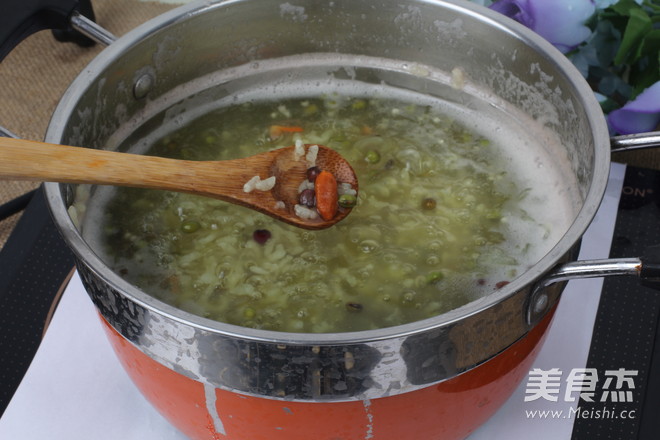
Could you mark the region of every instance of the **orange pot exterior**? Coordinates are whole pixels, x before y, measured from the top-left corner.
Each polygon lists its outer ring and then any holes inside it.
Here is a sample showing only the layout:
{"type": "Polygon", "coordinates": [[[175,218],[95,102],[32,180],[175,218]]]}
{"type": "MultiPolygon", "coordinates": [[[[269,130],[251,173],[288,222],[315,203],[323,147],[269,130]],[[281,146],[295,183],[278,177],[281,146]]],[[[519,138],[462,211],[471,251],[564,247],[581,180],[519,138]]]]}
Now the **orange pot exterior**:
{"type": "Polygon", "coordinates": [[[419,390],[398,395],[362,401],[340,402],[290,402],[243,395],[219,389],[206,389],[203,384],[173,371],[148,357],[121,336],[104,320],[106,332],[123,366],[143,394],[165,418],[190,438],[196,440],[330,440],[399,440],[403,439],[434,440],[462,439],[486,421],[510,396],[529,370],[540,348],[553,314],[549,313],[532,331],[496,357],[455,378],[419,390]]]}

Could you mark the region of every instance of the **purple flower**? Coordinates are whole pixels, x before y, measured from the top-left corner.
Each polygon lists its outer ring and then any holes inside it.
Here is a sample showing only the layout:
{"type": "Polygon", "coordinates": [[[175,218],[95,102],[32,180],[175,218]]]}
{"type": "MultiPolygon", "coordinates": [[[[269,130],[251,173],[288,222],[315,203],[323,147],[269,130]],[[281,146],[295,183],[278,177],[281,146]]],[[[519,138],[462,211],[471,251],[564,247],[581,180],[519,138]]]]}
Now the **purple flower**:
{"type": "Polygon", "coordinates": [[[625,104],[622,108],[610,112],[608,119],[611,128],[619,134],[631,134],[652,131],[656,129],[660,123],[660,80],[646,89],[633,100],[625,104]]]}
{"type": "Polygon", "coordinates": [[[595,6],[592,0],[498,0],[490,6],[490,8],[507,16],[530,28],[550,42],[563,53],[567,53],[584,41],[591,35],[591,31],[584,23],[595,13],[595,6]]]}

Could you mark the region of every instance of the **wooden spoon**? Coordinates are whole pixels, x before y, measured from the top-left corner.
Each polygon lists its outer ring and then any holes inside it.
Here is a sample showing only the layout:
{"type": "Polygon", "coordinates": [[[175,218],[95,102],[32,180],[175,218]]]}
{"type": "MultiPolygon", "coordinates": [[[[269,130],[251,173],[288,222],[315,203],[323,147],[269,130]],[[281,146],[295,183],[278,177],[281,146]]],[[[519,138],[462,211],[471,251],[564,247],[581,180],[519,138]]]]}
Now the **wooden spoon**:
{"type": "MultiPolygon", "coordinates": [[[[295,226],[307,229],[321,229],[329,227],[347,216],[351,209],[340,208],[335,216],[327,221],[320,217],[313,219],[304,219],[295,214],[294,207],[298,202],[298,189],[306,176],[308,167],[305,158],[296,158],[293,146],[269,151],[245,158],[221,161],[188,161],[45,143],[41,142],[0,137],[0,178],[18,180],[51,181],[69,183],[105,184],[175,191],[210,197],[245,206],[295,226]],[[243,185],[255,176],[265,179],[275,175],[275,186],[270,190],[254,190],[246,192],[243,185]]],[[[316,165],[321,169],[333,173],[338,182],[349,183],[353,189],[358,190],[357,178],[349,163],[332,149],[319,145],[316,165]]],[[[306,153],[311,145],[305,145],[306,153]]]]}

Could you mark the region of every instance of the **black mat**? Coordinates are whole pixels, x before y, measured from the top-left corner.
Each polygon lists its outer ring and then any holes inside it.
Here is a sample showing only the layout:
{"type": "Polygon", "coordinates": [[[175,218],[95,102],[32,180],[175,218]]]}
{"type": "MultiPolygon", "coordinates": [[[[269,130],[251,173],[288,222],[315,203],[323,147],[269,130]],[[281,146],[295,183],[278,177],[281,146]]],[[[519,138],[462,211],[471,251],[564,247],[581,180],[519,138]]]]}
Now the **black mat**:
{"type": "MultiPolygon", "coordinates": [[[[575,419],[572,440],[608,439],[617,440],[645,440],[660,439],[660,292],[640,285],[637,279],[625,277],[610,277],[605,279],[586,368],[596,368],[599,378],[593,403],[581,401],[580,408],[584,416],[575,419]],[[623,375],[633,378],[631,382],[623,381],[618,390],[615,378],[605,387],[609,371],[624,369],[623,375]],[[613,401],[612,391],[616,393],[617,402],[613,401]]],[[[632,257],[645,255],[649,246],[660,244],[660,172],[628,167],[618,211],[610,257],[632,257]]]]}
{"type": "Polygon", "coordinates": [[[2,415],[31,362],[40,343],[49,312],[61,287],[73,268],[73,256],[62,240],[52,221],[46,206],[42,191],[40,188],[32,198],[12,234],[0,252],[0,360],[0,416],[2,415]]]}

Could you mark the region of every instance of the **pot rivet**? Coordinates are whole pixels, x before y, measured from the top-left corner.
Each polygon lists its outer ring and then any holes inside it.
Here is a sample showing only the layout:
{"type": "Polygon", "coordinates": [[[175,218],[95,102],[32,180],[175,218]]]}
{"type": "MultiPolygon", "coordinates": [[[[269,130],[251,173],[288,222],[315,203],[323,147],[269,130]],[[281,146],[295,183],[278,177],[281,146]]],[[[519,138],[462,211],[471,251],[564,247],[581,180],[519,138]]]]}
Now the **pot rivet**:
{"type": "Polygon", "coordinates": [[[147,95],[151,90],[154,84],[154,78],[149,74],[143,74],[136,80],[134,85],[133,92],[135,99],[141,99],[147,96],[147,95]]]}
{"type": "Polygon", "coordinates": [[[548,297],[546,294],[542,294],[537,297],[534,304],[534,313],[539,314],[543,312],[544,312],[548,305],[548,297]]]}

